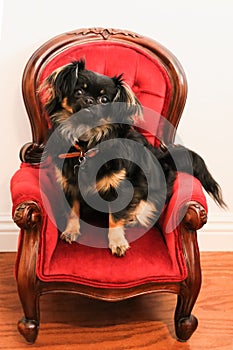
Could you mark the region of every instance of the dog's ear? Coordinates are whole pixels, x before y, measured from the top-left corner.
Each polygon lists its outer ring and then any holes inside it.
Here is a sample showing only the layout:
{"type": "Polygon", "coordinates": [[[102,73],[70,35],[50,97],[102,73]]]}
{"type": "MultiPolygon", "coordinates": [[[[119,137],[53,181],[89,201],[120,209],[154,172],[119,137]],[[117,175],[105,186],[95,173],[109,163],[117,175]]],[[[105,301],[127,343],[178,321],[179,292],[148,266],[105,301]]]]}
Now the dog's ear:
{"type": "Polygon", "coordinates": [[[53,71],[51,75],[46,78],[39,89],[39,92],[45,93],[43,100],[45,100],[45,108],[49,115],[50,115],[60,108],[60,104],[64,98],[72,94],[76,85],[79,73],[81,71],[85,69],[85,62],[82,58],[81,60],[71,62],[71,63],[58,68],[54,71],[53,71]]]}
{"type": "Polygon", "coordinates": [[[61,67],[54,71],[47,79],[48,83],[54,90],[54,96],[58,97],[60,102],[64,97],[65,97],[69,96],[73,91],[77,82],[78,76],[80,71],[85,69],[85,64],[84,60],[79,60],[81,61],[74,61],[71,63],[61,67]]]}
{"type": "Polygon", "coordinates": [[[73,61],[73,63],[76,63],[78,67],[78,72],[85,69],[85,60],[83,59],[78,60],[80,61],[73,61]]]}
{"type": "Polygon", "coordinates": [[[117,92],[113,102],[121,102],[121,109],[123,113],[133,121],[137,119],[143,119],[143,111],[142,106],[130,87],[124,82],[123,78],[123,74],[118,75],[120,76],[116,76],[112,77],[113,80],[117,88],[117,92]]]}

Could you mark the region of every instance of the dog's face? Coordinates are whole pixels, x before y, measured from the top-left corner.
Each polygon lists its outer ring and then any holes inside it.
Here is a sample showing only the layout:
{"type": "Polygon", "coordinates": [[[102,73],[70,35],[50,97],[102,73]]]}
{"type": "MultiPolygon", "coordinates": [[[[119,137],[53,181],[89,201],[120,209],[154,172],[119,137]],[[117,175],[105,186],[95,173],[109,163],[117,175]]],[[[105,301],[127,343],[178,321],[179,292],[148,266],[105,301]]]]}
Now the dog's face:
{"type": "Polygon", "coordinates": [[[141,118],[142,114],[142,107],[138,100],[129,87],[123,82],[122,75],[111,77],[99,74],[89,70],[85,69],[85,61],[75,61],[54,71],[45,81],[43,88],[49,92],[45,107],[53,125],[65,124],[71,133],[71,124],[73,130],[79,129],[79,137],[81,131],[87,135],[82,138],[90,138],[86,131],[87,127],[92,129],[92,137],[95,132],[100,133],[100,125],[104,129],[107,125],[115,123],[130,124],[134,123],[134,118],[141,118]]]}

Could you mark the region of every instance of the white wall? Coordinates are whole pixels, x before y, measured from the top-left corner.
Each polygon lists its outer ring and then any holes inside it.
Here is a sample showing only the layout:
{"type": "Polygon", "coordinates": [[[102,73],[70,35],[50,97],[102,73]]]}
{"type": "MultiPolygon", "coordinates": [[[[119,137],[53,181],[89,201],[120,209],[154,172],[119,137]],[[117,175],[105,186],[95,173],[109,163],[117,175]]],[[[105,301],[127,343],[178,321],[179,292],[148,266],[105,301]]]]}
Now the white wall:
{"type": "Polygon", "coordinates": [[[167,46],[180,60],[187,74],[189,89],[188,101],[177,133],[184,144],[200,153],[204,158],[213,174],[222,187],[225,199],[230,209],[225,212],[209,200],[209,222],[200,234],[201,248],[205,250],[223,250],[232,249],[233,211],[233,167],[232,163],[233,139],[232,135],[233,123],[233,46],[232,42],[233,32],[233,4],[231,0],[187,0],[142,1],[144,2],[119,0],[110,4],[93,0],[86,2],[68,0],[64,2],[39,0],[0,0],[0,11],[3,3],[3,14],[0,13],[1,34],[0,51],[1,120],[0,137],[0,162],[1,166],[0,187],[1,194],[0,207],[0,250],[15,250],[17,228],[11,223],[11,204],[9,186],[10,178],[19,165],[18,153],[22,144],[31,140],[30,130],[21,95],[21,79],[24,66],[29,57],[43,42],[60,33],[84,27],[108,27],[128,29],[153,38],[167,46]]]}

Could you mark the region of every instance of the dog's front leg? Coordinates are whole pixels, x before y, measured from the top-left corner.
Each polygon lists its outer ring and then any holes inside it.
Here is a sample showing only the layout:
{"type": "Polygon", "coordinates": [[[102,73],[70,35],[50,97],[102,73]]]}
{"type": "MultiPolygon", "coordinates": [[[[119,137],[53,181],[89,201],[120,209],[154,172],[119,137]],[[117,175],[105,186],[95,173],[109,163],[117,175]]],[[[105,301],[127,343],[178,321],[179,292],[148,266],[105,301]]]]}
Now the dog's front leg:
{"type": "Polygon", "coordinates": [[[77,241],[79,236],[80,236],[80,203],[77,201],[76,200],[73,204],[71,211],[68,217],[67,224],[65,229],[62,233],[60,238],[71,244],[73,242],[77,241]]]}
{"type": "Polygon", "coordinates": [[[109,214],[109,229],[108,233],[109,247],[112,252],[112,254],[116,254],[118,256],[124,256],[126,252],[129,248],[130,247],[128,242],[125,237],[124,226],[124,222],[120,220],[119,221],[115,221],[112,215],[113,214],[109,214]]]}

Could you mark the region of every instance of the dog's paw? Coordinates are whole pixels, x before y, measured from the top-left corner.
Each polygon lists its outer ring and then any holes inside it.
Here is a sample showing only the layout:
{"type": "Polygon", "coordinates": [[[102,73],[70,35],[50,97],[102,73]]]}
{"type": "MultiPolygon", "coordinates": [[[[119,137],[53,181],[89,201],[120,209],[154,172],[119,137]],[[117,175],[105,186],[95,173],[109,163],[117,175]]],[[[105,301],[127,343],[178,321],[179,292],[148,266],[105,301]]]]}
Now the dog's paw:
{"type": "Polygon", "coordinates": [[[110,227],[108,236],[109,240],[109,247],[113,255],[122,256],[124,256],[126,252],[130,247],[128,242],[125,237],[123,228],[119,227],[117,228],[111,228],[110,227]]]}
{"type": "Polygon", "coordinates": [[[71,232],[66,230],[61,234],[60,238],[70,244],[72,244],[72,242],[77,242],[78,238],[79,238],[80,234],[79,232],[71,232]]]}
{"type": "Polygon", "coordinates": [[[67,225],[65,229],[61,234],[60,238],[65,241],[71,244],[72,242],[76,242],[81,234],[80,233],[80,226],[79,219],[76,217],[71,215],[69,219],[68,220],[67,225]]]}

